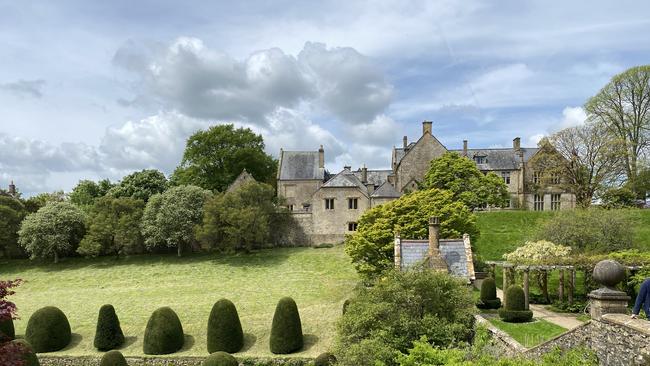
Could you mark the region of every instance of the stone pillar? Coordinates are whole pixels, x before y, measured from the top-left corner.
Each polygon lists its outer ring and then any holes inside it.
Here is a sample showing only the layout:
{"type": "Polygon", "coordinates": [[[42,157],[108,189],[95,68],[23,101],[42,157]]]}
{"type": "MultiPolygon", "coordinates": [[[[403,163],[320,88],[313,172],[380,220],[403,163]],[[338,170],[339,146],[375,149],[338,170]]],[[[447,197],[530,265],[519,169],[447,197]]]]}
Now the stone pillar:
{"type": "Polygon", "coordinates": [[[569,276],[568,297],[568,301],[570,305],[572,305],[574,300],[575,279],[575,270],[576,269],[572,268],[569,271],[569,276]]]}
{"type": "Polygon", "coordinates": [[[602,287],[589,293],[588,296],[591,302],[590,309],[590,314],[593,320],[601,320],[603,315],[615,313],[627,314],[627,305],[630,298],[626,293],[616,289],[615,286],[625,278],[625,268],[617,262],[612,260],[603,260],[594,266],[593,275],[593,279],[602,285],[602,287]]]}
{"type": "Polygon", "coordinates": [[[447,272],[448,268],[446,262],[442,258],[439,248],[439,217],[431,217],[429,220],[429,238],[428,249],[429,264],[432,269],[439,271],[443,271],[447,272]]]}
{"type": "Polygon", "coordinates": [[[523,287],[525,298],[525,310],[529,310],[529,268],[524,268],[523,271],[523,287]]]}
{"type": "Polygon", "coordinates": [[[323,145],[320,145],[318,152],[319,152],[319,168],[324,168],[324,164],[325,160],[324,155],[324,150],[323,145]]]}
{"type": "Polygon", "coordinates": [[[401,242],[400,233],[396,231],[394,241],[394,261],[395,267],[397,270],[401,270],[401,242]]]}
{"type": "Polygon", "coordinates": [[[490,276],[494,279],[496,279],[496,265],[497,264],[493,263],[491,264],[490,265],[490,276]]]}
{"type": "Polygon", "coordinates": [[[509,285],[508,280],[508,268],[504,265],[502,267],[503,293],[503,297],[502,302],[504,309],[506,305],[506,295],[507,289],[509,285]]]}
{"type": "Polygon", "coordinates": [[[563,268],[561,269],[560,270],[559,276],[558,291],[558,296],[561,303],[564,299],[564,295],[565,275],[565,269],[563,268]]]}

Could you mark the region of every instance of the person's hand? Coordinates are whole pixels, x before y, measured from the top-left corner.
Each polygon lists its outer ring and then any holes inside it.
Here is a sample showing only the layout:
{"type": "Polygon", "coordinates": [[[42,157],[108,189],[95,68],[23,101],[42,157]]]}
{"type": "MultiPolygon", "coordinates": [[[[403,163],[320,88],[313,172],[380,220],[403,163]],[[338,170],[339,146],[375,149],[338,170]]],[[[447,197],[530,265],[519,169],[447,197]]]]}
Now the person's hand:
{"type": "Polygon", "coordinates": [[[638,317],[638,315],[636,314],[632,314],[631,317],[633,319],[637,319],[638,317]]]}

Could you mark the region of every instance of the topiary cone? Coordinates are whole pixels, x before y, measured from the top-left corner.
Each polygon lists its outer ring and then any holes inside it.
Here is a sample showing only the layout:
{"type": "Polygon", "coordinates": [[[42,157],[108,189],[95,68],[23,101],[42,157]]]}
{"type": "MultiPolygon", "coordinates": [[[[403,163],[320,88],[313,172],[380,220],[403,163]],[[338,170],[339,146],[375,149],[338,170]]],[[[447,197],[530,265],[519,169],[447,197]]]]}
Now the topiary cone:
{"type": "Polygon", "coordinates": [[[124,336],[120,326],[119,320],[112,305],[103,305],[99,311],[94,342],[94,347],[101,351],[107,351],[118,348],[120,346],[124,343],[124,336]]]}
{"type": "Polygon", "coordinates": [[[181,349],[184,343],[184,333],[180,320],[174,311],[168,307],[162,307],[153,312],[147,324],[143,342],[143,353],[151,355],[158,355],[174,353],[181,349]]]}
{"type": "Polygon", "coordinates": [[[289,297],[285,297],[278,302],[273,319],[270,340],[270,349],[273,354],[288,354],[301,349],[303,346],[303,337],[300,317],[297,306],[294,300],[289,297]]]}
{"type": "Polygon", "coordinates": [[[36,311],[29,319],[26,330],[25,338],[32,348],[36,353],[55,352],[64,348],[71,342],[71,329],[67,318],[61,310],[55,307],[45,307],[36,311]]]}
{"type": "Polygon", "coordinates": [[[211,354],[202,362],[202,366],[238,366],[239,364],[235,357],[234,357],[228,353],[224,352],[216,352],[211,354]]]}
{"type": "Polygon", "coordinates": [[[127,362],[122,353],[116,350],[112,350],[105,353],[102,358],[100,362],[100,366],[128,366],[127,362]]]}
{"type": "Polygon", "coordinates": [[[0,321],[0,343],[8,341],[15,339],[15,331],[13,321],[10,317],[9,319],[2,321],[0,321]]]}
{"type": "Polygon", "coordinates": [[[244,336],[237,310],[234,304],[230,301],[226,299],[222,299],[215,303],[212,309],[208,320],[207,339],[207,348],[209,353],[221,351],[231,353],[239,352],[244,344],[244,336]]]}
{"type": "Polygon", "coordinates": [[[23,366],[40,366],[38,359],[33,349],[29,343],[23,339],[17,339],[12,341],[12,343],[20,345],[22,349],[27,352],[24,353],[22,358],[24,362],[23,366]]]}
{"type": "Polygon", "coordinates": [[[526,322],[532,320],[533,314],[531,310],[525,310],[525,295],[523,290],[520,286],[515,285],[508,287],[505,294],[506,300],[506,307],[499,309],[499,315],[503,321],[510,322],[526,322]]]}
{"type": "Polygon", "coordinates": [[[481,285],[480,298],[481,302],[479,307],[487,309],[498,309],[501,305],[501,301],[497,298],[496,293],[496,284],[494,278],[487,278],[482,281],[481,285]]]}

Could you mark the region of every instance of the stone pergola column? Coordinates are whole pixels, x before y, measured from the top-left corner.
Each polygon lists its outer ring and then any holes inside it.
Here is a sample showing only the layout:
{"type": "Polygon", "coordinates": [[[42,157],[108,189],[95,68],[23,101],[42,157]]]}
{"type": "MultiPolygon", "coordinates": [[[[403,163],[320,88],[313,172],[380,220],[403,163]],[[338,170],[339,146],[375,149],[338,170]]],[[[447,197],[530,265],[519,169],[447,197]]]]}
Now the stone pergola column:
{"type": "Polygon", "coordinates": [[[490,268],[490,274],[493,279],[496,279],[496,265],[495,263],[491,263],[489,264],[490,268]]]}
{"type": "Polygon", "coordinates": [[[569,270],[569,276],[568,297],[568,301],[570,305],[572,305],[574,301],[575,278],[575,270],[572,266],[569,270]]]}
{"type": "Polygon", "coordinates": [[[503,286],[503,297],[502,302],[504,307],[505,307],[506,301],[506,296],[507,288],[511,285],[508,280],[509,276],[509,272],[511,269],[512,265],[507,264],[503,264],[502,266],[503,286]]]}
{"type": "Polygon", "coordinates": [[[524,269],[523,267],[523,287],[525,298],[525,310],[529,310],[529,267],[525,267],[524,269]]]}
{"type": "Polygon", "coordinates": [[[395,267],[397,270],[401,270],[401,240],[399,231],[395,231],[394,244],[394,263],[395,267]]]}
{"type": "Polygon", "coordinates": [[[564,299],[564,295],[565,279],[565,269],[561,267],[559,274],[558,292],[558,296],[561,303],[564,299]]]}

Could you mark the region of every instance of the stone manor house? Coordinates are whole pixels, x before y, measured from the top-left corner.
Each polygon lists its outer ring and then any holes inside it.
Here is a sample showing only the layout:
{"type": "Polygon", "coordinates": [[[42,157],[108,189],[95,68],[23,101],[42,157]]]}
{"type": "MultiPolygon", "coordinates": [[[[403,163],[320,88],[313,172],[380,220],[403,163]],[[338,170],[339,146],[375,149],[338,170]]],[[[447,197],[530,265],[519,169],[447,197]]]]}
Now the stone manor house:
{"type": "Polygon", "coordinates": [[[575,196],[560,187],[560,177],[552,177],[550,184],[540,188],[541,173],[535,170],[531,160],[541,149],[521,147],[520,138],[514,138],[512,148],[469,149],[467,140],[463,141],[463,150],[448,150],[432,133],[432,122],[425,120],[422,124],[422,135],[413,143],[404,135],[402,147],[393,147],[391,169],[376,170],[363,167],[353,171],[349,165],[337,174],[329,175],[325,168],[325,153],[322,145],[318,151],[286,151],[281,148],[277,181],[278,195],[284,198],[289,209],[313,243],[339,242],[357,229],[357,221],[365,210],[398,198],[403,194],[417,189],[429,168],[431,160],[439,157],[448,151],[455,151],[474,161],[480,171],[485,173],[493,172],[504,179],[511,196],[509,207],[536,210],[557,210],[575,207],[575,196]]]}

